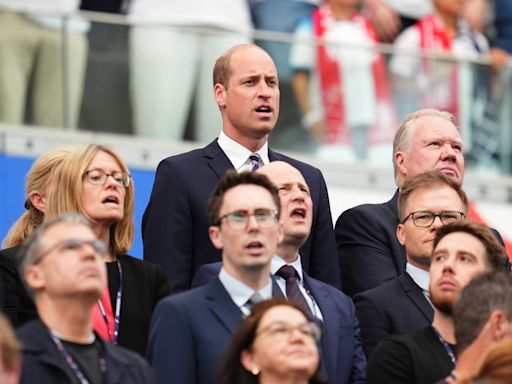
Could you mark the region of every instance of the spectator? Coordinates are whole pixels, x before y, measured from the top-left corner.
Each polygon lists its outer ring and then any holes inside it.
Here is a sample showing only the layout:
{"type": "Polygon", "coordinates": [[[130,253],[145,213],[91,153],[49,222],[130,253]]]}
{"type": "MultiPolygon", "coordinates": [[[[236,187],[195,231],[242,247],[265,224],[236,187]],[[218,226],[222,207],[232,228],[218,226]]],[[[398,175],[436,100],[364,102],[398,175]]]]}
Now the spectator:
{"type": "Polygon", "coordinates": [[[32,299],[28,296],[18,274],[15,260],[21,245],[31,232],[41,224],[43,220],[48,198],[54,185],[54,177],[65,157],[69,155],[74,148],[63,146],[49,151],[40,156],[33,164],[27,175],[25,186],[25,211],[11,227],[4,241],[4,249],[0,251],[0,276],[4,290],[4,299],[1,309],[15,327],[21,325],[37,316],[32,299]]]}
{"type": "Polygon", "coordinates": [[[323,383],[319,376],[320,368],[320,359],[317,344],[321,335],[321,331],[317,324],[309,319],[307,312],[300,305],[281,299],[271,299],[255,305],[251,313],[240,326],[235,334],[225,355],[220,376],[220,384],[250,384],[280,382],[297,384],[306,383],[315,384],[323,383]]]}
{"type": "Polygon", "coordinates": [[[152,319],[147,357],[157,374],[159,383],[201,384],[216,383],[221,359],[232,336],[255,302],[280,294],[280,288],[270,280],[270,261],[282,236],[282,232],[278,222],[280,207],[278,192],[266,177],[255,173],[230,171],[219,182],[213,192],[207,208],[210,222],[209,235],[215,246],[222,250],[223,267],[218,277],[203,286],[166,298],[159,303],[152,319]]]}
{"type": "Polygon", "coordinates": [[[180,140],[184,138],[184,133],[193,100],[194,102],[194,127],[195,139],[201,142],[206,142],[214,139],[221,127],[217,108],[211,94],[211,68],[216,58],[223,52],[233,45],[248,42],[248,35],[251,25],[249,10],[246,0],[180,0],[132,0],[128,17],[135,23],[132,29],[129,42],[130,54],[131,89],[135,132],[140,135],[164,139],[180,140]],[[207,34],[200,29],[206,27],[215,28],[207,34]]]}
{"type": "Polygon", "coordinates": [[[459,119],[463,119],[469,112],[469,105],[464,100],[471,94],[473,87],[469,68],[449,62],[445,62],[438,59],[421,58],[422,52],[435,52],[451,54],[455,57],[463,59],[474,59],[489,51],[488,43],[484,36],[470,27],[463,19],[464,1],[444,0],[433,0],[435,12],[423,18],[415,25],[403,31],[395,42],[395,53],[390,62],[390,71],[394,75],[398,98],[396,103],[402,107],[402,114],[406,114],[420,106],[445,110],[453,114],[459,119]],[[460,67],[459,72],[455,67],[460,67]]]}
{"type": "Polygon", "coordinates": [[[374,351],[369,361],[368,368],[367,383],[410,383],[425,384],[435,382],[447,376],[452,370],[456,363],[453,305],[463,288],[474,278],[483,272],[497,272],[502,270],[506,256],[504,249],[497,241],[488,228],[480,224],[472,222],[458,221],[439,228],[434,239],[430,274],[429,295],[435,310],[432,324],[418,331],[403,335],[393,336],[381,342],[374,351]]]}
{"type": "Polygon", "coordinates": [[[0,121],[15,124],[25,123],[25,114],[31,116],[31,123],[52,127],[76,127],[81,101],[87,51],[87,42],[85,33],[88,29],[88,23],[77,17],[69,17],[78,7],[78,0],[19,1],[13,0],[0,0],[0,121]],[[27,105],[32,107],[27,112],[27,105]]]}
{"type": "Polygon", "coordinates": [[[281,160],[291,164],[302,173],[309,186],[313,203],[313,226],[311,235],[301,249],[302,266],[311,276],[334,286],[340,287],[338,268],[335,258],[335,247],[329,203],[325,182],[321,171],[309,165],[272,151],[268,146],[268,137],[275,125],[279,114],[279,92],[276,68],[268,54],[260,48],[253,45],[240,45],[230,49],[217,60],[214,70],[215,95],[223,120],[223,129],[218,138],[203,148],[164,159],[158,166],[150,200],[143,217],[142,228],[145,259],[162,265],[168,277],[172,293],[189,289],[195,272],[203,264],[220,261],[220,252],[213,247],[208,238],[208,220],[206,214],[206,207],[209,195],[217,182],[227,171],[234,168],[238,171],[251,170],[271,161],[281,160]]]}
{"type": "Polygon", "coordinates": [[[378,42],[376,34],[372,26],[364,17],[357,13],[355,0],[327,0],[323,5],[300,23],[295,31],[296,39],[315,38],[324,39],[325,43],[318,46],[297,41],[293,46],[290,59],[293,70],[293,87],[297,102],[303,116],[302,121],[303,125],[320,145],[318,149],[319,155],[331,159],[336,158],[344,160],[364,159],[369,158],[379,159],[384,147],[387,153],[389,143],[391,142],[396,122],[388,83],[384,59],[376,50],[378,42]]]}
{"type": "Polygon", "coordinates": [[[370,357],[371,353],[378,343],[389,335],[407,333],[421,329],[429,325],[432,321],[434,313],[428,294],[429,274],[432,250],[432,240],[437,229],[443,225],[466,217],[468,208],[467,196],[456,182],[439,172],[430,172],[414,176],[406,180],[400,192],[398,202],[400,222],[396,230],[398,241],[405,247],[407,264],[404,273],[376,287],[358,294],[354,298],[361,327],[362,338],[366,356],[370,357]]]}
{"type": "Polygon", "coordinates": [[[169,293],[169,286],[164,273],[160,266],[127,255],[133,240],[133,223],[134,187],[127,166],[117,153],[103,145],[89,144],[81,147],[69,155],[63,163],[55,180],[55,187],[49,199],[45,216],[49,218],[65,213],[79,212],[91,221],[96,236],[109,246],[105,258],[108,274],[108,286],[92,309],[94,330],[104,339],[137,352],[141,355],[145,354],[151,316],[158,301],[169,293]]]}
{"type": "Polygon", "coordinates": [[[93,307],[106,287],[106,271],[103,257],[107,252],[107,246],[95,236],[87,221],[83,217],[76,215],[65,215],[48,220],[44,223],[28,237],[19,256],[20,273],[27,287],[33,295],[40,320],[35,320],[19,328],[17,334],[23,346],[23,350],[21,383],[68,383],[72,382],[91,383],[134,383],[147,384],[155,382],[153,374],[144,359],[134,353],[119,347],[102,341],[93,331],[91,313],[93,307]]]}

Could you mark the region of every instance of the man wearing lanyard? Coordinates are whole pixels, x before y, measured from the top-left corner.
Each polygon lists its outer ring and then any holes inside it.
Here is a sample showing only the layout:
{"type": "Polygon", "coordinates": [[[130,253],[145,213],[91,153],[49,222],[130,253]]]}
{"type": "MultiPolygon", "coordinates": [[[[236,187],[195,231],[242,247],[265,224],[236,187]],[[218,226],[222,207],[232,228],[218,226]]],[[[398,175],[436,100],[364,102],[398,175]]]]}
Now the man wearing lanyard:
{"type": "Polygon", "coordinates": [[[433,383],[448,376],[456,364],[454,324],[452,313],[453,305],[462,289],[476,276],[485,272],[497,272],[504,269],[506,255],[504,249],[487,227],[477,223],[466,221],[458,221],[439,228],[434,239],[430,274],[429,295],[435,310],[432,324],[418,331],[404,335],[393,336],[381,342],[375,349],[369,361],[367,380],[367,384],[378,383],[433,383]]]}
{"type": "Polygon", "coordinates": [[[122,348],[105,342],[93,332],[91,310],[106,287],[106,271],[103,257],[106,252],[106,245],[97,239],[86,219],[78,215],[63,215],[50,220],[43,224],[27,238],[19,257],[20,273],[29,292],[33,295],[40,320],[35,320],[18,329],[17,335],[23,346],[22,370],[21,383],[138,383],[155,383],[155,378],[148,364],[138,355],[122,348]]]}

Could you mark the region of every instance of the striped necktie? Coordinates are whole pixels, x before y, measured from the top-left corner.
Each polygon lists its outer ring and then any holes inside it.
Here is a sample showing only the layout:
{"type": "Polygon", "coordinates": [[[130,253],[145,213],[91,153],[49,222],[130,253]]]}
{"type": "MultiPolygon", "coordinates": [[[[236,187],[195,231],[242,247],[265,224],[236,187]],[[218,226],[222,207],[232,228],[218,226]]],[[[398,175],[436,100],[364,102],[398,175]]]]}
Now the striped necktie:
{"type": "Polygon", "coordinates": [[[306,299],[300,289],[297,278],[297,272],[293,266],[289,265],[284,265],[275,273],[286,280],[286,295],[288,300],[294,301],[302,307],[307,313],[311,313],[309,305],[306,299]]]}
{"type": "Polygon", "coordinates": [[[260,156],[256,153],[254,153],[249,156],[248,161],[250,167],[250,171],[253,172],[260,168],[261,160],[260,156]]]}

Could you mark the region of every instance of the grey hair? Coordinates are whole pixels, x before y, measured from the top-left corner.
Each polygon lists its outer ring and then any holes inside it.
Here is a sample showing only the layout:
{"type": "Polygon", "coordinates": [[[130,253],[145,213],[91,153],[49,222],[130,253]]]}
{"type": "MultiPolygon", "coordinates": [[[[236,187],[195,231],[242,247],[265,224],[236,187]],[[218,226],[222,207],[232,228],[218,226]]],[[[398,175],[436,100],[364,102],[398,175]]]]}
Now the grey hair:
{"type": "Polygon", "coordinates": [[[408,115],[401,123],[395,134],[393,141],[393,147],[392,158],[395,181],[398,173],[398,170],[395,159],[395,154],[399,151],[409,152],[415,126],[418,119],[426,116],[433,117],[437,117],[448,121],[455,125],[455,116],[449,112],[436,109],[421,109],[408,115]]]}
{"type": "Polygon", "coordinates": [[[91,223],[82,215],[75,213],[67,213],[54,217],[43,223],[28,236],[24,242],[17,256],[18,272],[28,294],[33,298],[33,290],[29,287],[25,278],[25,272],[28,266],[33,265],[38,259],[42,251],[42,245],[45,232],[54,226],[62,223],[77,224],[81,224],[91,229],[91,223]]]}

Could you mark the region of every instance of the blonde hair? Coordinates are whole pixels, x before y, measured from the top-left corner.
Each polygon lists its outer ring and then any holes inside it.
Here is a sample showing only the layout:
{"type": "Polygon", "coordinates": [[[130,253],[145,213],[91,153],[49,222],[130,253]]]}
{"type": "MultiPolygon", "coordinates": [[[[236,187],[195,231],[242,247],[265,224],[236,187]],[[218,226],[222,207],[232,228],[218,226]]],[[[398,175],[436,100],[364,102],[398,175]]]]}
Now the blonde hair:
{"type": "MultiPolygon", "coordinates": [[[[79,148],[70,155],[62,165],[60,171],[55,180],[57,187],[53,191],[47,207],[45,218],[48,218],[60,215],[64,213],[71,213],[75,212],[83,215],[94,224],[96,221],[85,213],[81,198],[83,189],[83,179],[86,171],[96,154],[102,151],[110,155],[115,159],[122,171],[129,174],[128,168],[120,156],[112,149],[104,145],[92,144],[88,144],[79,148]]],[[[108,244],[110,253],[116,257],[127,253],[133,241],[134,231],[133,217],[134,201],[134,187],[132,181],[127,188],[124,203],[124,216],[120,221],[111,225],[110,230],[110,244],[108,244]]]]}
{"type": "Polygon", "coordinates": [[[40,211],[31,203],[30,194],[36,192],[45,195],[56,172],[66,156],[72,152],[74,148],[70,146],[60,146],[41,155],[33,164],[27,175],[25,185],[25,206],[26,210],[11,227],[4,241],[3,246],[8,248],[20,245],[30,234],[35,228],[41,224],[44,218],[44,213],[40,211]]]}
{"type": "Polygon", "coordinates": [[[9,372],[13,372],[20,363],[21,357],[21,347],[15,336],[14,332],[11,325],[7,319],[3,314],[0,314],[0,349],[1,363],[5,371],[9,372]]]}

